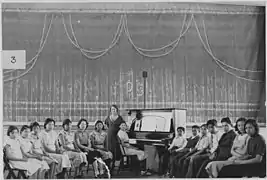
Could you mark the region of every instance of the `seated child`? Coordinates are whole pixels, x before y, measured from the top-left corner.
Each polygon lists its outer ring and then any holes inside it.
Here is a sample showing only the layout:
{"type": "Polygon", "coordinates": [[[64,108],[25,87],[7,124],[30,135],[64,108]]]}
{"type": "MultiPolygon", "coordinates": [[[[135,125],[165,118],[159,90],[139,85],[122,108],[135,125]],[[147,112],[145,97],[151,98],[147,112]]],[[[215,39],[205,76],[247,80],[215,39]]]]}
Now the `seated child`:
{"type": "Polygon", "coordinates": [[[168,151],[173,152],[177,150],[178,151],[182,149],[186,146],[187,142],[186,138],[183,136],[185,131],[185,128],[183,127],[178,127],[177,130],[177,134],[175,138],[173,140],[169,148],[168,147],[168,151]]]}
{"type": "Polygon", "coordinates": [[[63,130],[59,132],[59,136],[58,140],[60,144],[60,150],[63,151],[64,154],[68,155],[68,156],[76,170],[75,173],[76,173],[77,177],[82,177],[82,167],[87,165],[87,158],[85,153],[80,150],[77,146],[74,141],[74,134],[71,129],[72,127],[72,121],[69,119],[65,119],[63,122],[62,127],[63,125],[63,130]],[[77,174],[79,174],[81,175],[77,175],[77,174]]]}
{"type": "Polygon", "coordinates": [[[205,150],[209,147],[210,140],[208,135],[206,134],[208,133],[207,129],[207,125],[205,124],[204,123],[201,127],[201,136],[198,142],[194,148],[190,149],[190,150],[187,154],[180,158],[177,164],[176,170],[175,177],[184,177],[185,173],[186,174],[189,164],[189,162],[191,158],[192,157],[202,153],[205,150]]]}
{"type": "Polygon", "coordinates": [[[127,133],[126,132],[127,126],[125,122],[122,122],[120,125],[120,129],[117,134],[121,141],[123,147],[126,154],[127,155],[137,155],[138,160],[141,161],[147,158],[147,154],[143,151],[138,149],[137,148],[130,145],[129,142],[129,138],[127,133]]]}
{"type": "Polygon", "coordinates": [[[178,162],[181,157],[185,155],[189,152],[190,152],[190,149],[193,149],[196,145],[198,142],[200,137],[199,136],[200,127],[196,125],[192,126],[192,136],[187,139],[187,142],[185,147],[181,149],[176,149],[174,153],[173,157],[170,163],[170,177],[173,177],[176,170],[176,167],[178,162]]]}
{"type": "Polygon", "coordinates": [[[187,143],[187,139],[184,137],[185,129],[184,127],[178,127],[176,136],[173,140],[169,147],[167,152],[164,153],[163,157],[163,161],[162,165],[163,173],[166,175],[164,176],[168,176],[169,173],[165,174],[168,169],[169,169],[170,165],[174,158],[177,152],[181,150],[186,147],[187,143]]]}
{"type": "Polygon", "coordinates": [[[22,149],[21,145],[19,141],[19,135],[18,128],[15,126],[9,126],[7,133],[8,137],[4,145],[4,149],[6,153],[6,156],[9,161],[10,166],[17,169],[26,170],[26,176],[29,176],[29,179],[41,179],[45,177],[40,177],[39,173],[40,174],[42,174],[43,168],[42,163],[36,159],[32,158],[28,158],[24,156],[23,155],[22,149]]]}

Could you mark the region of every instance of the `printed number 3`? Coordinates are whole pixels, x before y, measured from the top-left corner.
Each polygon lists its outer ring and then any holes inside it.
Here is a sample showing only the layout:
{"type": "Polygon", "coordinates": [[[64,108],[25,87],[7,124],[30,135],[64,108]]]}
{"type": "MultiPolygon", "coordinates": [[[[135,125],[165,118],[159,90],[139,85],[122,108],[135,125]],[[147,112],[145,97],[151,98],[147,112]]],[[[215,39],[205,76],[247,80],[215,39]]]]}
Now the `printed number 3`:
{"type": "Polygon", "coordinates": [[[11,63],[16,63],[16,57],[15,56],[11,56],[11,63]]]}

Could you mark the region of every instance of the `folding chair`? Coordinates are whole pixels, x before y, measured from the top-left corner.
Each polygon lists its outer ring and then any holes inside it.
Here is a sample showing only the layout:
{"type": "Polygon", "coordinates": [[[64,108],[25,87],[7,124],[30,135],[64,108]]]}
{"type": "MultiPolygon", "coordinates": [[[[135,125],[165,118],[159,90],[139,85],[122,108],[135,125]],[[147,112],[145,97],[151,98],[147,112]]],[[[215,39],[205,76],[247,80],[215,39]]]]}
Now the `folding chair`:
{"type": "Polygon", "coordinates": [[[117,141],[118,141],[121,153],[120,162],[117,172],[117,175],[119,175],[120,170],[126,170],[124,169],[129,168],[130,170],[134,170],[131,168],[133,167],[131,166],[136,164],[138,160],[137,159],[137,155],[126,155],[125,150],[122,144],[121,140],[117,135],[117,141]],[[123,160],[126,158],[126,161],[123,160]],[[134,164],[132,163],[135,162],[134,164]],[[126,168],[125,166],[126,164],[126,168]]]}
{"type": "Polygon", "coordinates": [[[6,150],[4,146],[3,151],[3,156],[4,168],[4,172],[7,171],[8,171],[8,175],[7,175],[6,179],[28,179],[28,177],[26,175],[26,170],[25,170],[14,168],[9,164],[9,161],[6,155],[6,150]],[[17,177],[16,175],[15,171],[16,173],[17,171],[17,177]]]}

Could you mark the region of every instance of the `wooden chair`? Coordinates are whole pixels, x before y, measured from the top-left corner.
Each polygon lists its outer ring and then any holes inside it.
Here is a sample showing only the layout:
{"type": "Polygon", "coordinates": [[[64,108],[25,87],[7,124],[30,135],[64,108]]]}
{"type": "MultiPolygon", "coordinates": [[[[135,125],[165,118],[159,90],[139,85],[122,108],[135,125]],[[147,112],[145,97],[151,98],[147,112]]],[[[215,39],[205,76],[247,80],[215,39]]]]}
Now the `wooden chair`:
{"type": "Polygon", "coordinates": [[[121,170],[125,170],[123,169],[130,168],[128,169],[133,170],[131,166],[136,164],[138,160],[137,159],[137,155],[127,155],[125,152],[125,150],[122,144],[121,140],[117,135],[117,140],[119,144],[121,154],[119,166],[117,171],[117,175],[119,175],[120,171],[121,170]],[[123,160],[126,159],[126,161],[123,160]]]}
{"type": "Polygon", "coordinates": [[[26,175],[26,170],[25,170],[14,168],[9,164],[9,161],[6,155],[6,150],[4,146],[3,151],[3,156],[4,168],[4,172],[7,171],[8,171],[8,175],[7,175],[6,179],[28,179],[28,177],[26,175]],[[15,171],[16,173],[17,171],[17,177],[16,175],[15,171]]]}

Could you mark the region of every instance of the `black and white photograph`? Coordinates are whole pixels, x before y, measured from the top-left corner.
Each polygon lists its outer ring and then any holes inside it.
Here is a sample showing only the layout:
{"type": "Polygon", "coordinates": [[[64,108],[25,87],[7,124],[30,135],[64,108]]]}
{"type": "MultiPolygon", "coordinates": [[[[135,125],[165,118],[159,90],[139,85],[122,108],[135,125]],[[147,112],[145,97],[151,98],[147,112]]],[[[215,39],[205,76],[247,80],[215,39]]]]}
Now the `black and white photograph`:
{"type": "Polygon", "coordinates": [[[55,3],[35,2],[37,3],[1,3],[1,33],[2,40],[0,85],[3,90],[0,98],[1,104],[2,128],[3,170],[3,179],[125,179],[194,178],[266,178],[266,87],[265,2],[259,3],[251,1],[246,3],[238,2],[160,2],[87,2],[55,3]]]}

